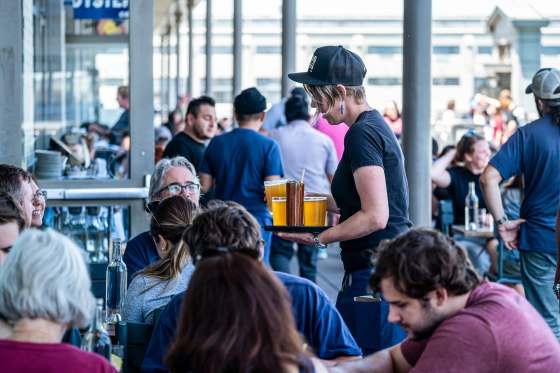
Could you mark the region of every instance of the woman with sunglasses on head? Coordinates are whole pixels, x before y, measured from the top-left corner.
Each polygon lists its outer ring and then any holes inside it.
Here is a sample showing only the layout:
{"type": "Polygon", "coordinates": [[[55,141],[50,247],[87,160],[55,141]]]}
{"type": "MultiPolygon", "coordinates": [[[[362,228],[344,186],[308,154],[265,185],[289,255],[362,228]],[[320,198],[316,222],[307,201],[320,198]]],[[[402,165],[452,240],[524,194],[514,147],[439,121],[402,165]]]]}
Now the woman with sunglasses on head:
{"type": "MultiPolygon", "coordinates": [[[[432,182],[439,188],[444,188],[452,200],[454,216],[454,224],[465,225],[465,199],[469,191],[469,182],[475,182],[475,191],[478,198],[478,206],[480,210],[487,207],[481,189],[479,180],[482,173],[488,164],[491,156],[490,146],[483,134],[470,130],[461,138],[456,147],[438,159],[432,164],[431,173],[432,182]]],[[[470,238],[454,235],[455,239],[465,246],[473,263],[482,276],[490,269],[490,257],[484,249],[487,240],[479,238],[470,238]]]]}
{"type": "Polygon", "coordinates": [[[177,331],[165,360],[167,366],[172,373],[189,372],[219,373],[224,372],[318,372],[326,372],[326,368],[308,351],[308,347],[296,328],[289,293],[279,280],[262,262],[264,248],[259,225],[253,216],[242,206],[234,202],[218,202],[195,218],[184,236],[196,261],[196,270],[183,299],[177,331]]]}
{"type": "Polygon", "coordinates": [[[123,309],[123,317],[125,321],[132,322],[154,323],[154,311],[165,306],[173,296],[185,290],[194,269],[187,246],[182,239],[183,232],[191,223],[198,212],[198,208],[196,204],[182,195],[176,195],[157,202],[153,202],[148,205],[149,211],[152,215],[150,226],[150,233],[155,241],[158,253],[161,259],[142,270],[137,272],[129,286],[123,309]]]}

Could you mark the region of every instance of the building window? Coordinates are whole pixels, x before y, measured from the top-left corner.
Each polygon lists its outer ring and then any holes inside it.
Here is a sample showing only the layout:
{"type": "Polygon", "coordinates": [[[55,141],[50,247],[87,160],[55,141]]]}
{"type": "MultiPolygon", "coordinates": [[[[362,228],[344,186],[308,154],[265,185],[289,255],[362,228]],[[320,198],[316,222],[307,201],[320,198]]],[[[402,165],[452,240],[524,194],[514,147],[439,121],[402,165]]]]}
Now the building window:
{"type": "Polygon", "coordinates": [[[367,53],[370,54],[389,55],[402,54],[402,47],[400,46],[368,46],[368,48],[367,53]]]}
{"type": "Polygon", "coordinates": [[[274,103],[280,101],[281,97],[280,93],[281,91],[281,78],[256,78],[256,84],[258,89],[266,98],[268,103],[274,103]]]}
{"type": "MultiPolygon", "coordinates": [[[[212,78],[213,88],[212,86],[213,94],[213,98],[219,103],[231,103],[233,99],[232,94],[233,86],[233,82],[232,78],[212,78]]],[[[204,87],[205,85],[205,77],[201,79],[201,86],[204,87]]]]}
{"type": "Polygon", "coordinates": [[[449,86],[459,86],[460,84],[460,79],[457,77],[437,77],[433,78],[432,85],[449,86]]]}
{"type": "Polygon", "coordinates": [[[368,78],[368,85],[386,86],[390,86],[401,85],[402,83],[402,79],[397,77],[379,77],[377,78],[368,78]]]}
{"type": "MultiPolygon", "coordinates": [[[[213,46],[212,49],[213,54],[231,54],[233,53],[232,46],[213,46]]],[[[201,46],[200,48],[200,52],[201,54],[205,54],[206,52],[206,46],[201,46]]]]}
{"type": "Polygon", "coordinates": [[[482,54],[491,55],[493,50],[493,47],[491,46],[478,46],[477,49],[477,54],[482,54]]]}
{"type": "Polygon", "coordinates": [[[262,45],[256,47],[256,53],[259,54],[281,54],[281,47],[279,46],[262,45]]]}
{"type": "Polygon", "coordinates": [[[434,46],[433,49],[433,53],[436,54],[442,54],[446,55],[451,54],[459,54],[460,50],[459,46],[434,46]]]}
{"type": "Polygon", "coordinates": [[[546,55],[559,55],[560,53],[560,46],[543,46],[542,49],[542,53],[546,55]]]}

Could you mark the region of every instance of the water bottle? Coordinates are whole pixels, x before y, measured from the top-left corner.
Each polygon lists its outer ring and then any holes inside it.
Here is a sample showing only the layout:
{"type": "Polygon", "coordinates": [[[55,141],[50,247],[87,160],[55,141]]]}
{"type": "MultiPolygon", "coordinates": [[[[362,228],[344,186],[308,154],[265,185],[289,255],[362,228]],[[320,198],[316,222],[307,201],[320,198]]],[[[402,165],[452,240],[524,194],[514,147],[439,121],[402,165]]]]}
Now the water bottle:
{"type": "Polygon", "coordinates": [[[88,330],[82,339],[81,350],[97,353],[110,361],[111,357],[112,349],[111,341],[107,333],[104,329],[102,323],[102,315],[103,299],[99,298],[97,301],[96,309],[93,320],[88,330]]]}
{"type": "Polygon", "coordinates": [[[478,228],[478,198],[475,191],[475,182],[469,182],[469,191],[465,199],[465,230],[470,231],[476,231],[478,228]]]}
{"type": "Polygon", "coordinates": [[[121,240],[116,238],[113,242],[112,258],[107,268],[106,277],[106,323],[115,324],[122,320],[122,307],[124,299],[126,295],[127,283],[127,269],[125,264],[122,259],[121,248],[121,240]]]}
{"type": "Polygon", "coordinates": [[[103,263],[107,261],[106,252],[107,254],[107,248],[105,245],[105,233],[103,225],[99,217],[100,208],[95,206],[90,206],[86,208],[87,214],[87,228],[86,226],[87,235],[86,248],[90,256],[92,263],[103,263]]]}

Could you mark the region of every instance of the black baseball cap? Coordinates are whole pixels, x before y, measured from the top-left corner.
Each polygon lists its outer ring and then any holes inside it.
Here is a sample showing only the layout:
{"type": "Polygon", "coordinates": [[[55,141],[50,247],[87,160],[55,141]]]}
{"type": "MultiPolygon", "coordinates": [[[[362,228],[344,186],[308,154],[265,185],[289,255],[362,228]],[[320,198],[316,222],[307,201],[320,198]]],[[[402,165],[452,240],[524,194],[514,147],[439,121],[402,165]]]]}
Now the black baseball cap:
{"type": "Polygon", "coordinates": [[[264,112],[266,108],[266,99],[256,88],[252,87],[242,91],[239,95],[235,97],[234,104],[234,109],[236,113],[240,114],[249,115],[264,112]]]}
{"type": "Polygon", "coordinates": [[[367,70],[361,58],[356,54],[340,46],[326,46],[318,48],[314,53],[307,72],[293,73],[287,75],[292,80],[299,83],[313,85],[332,85],[341,84],[345,86],[361,86],[363,82],[367,70]]]}

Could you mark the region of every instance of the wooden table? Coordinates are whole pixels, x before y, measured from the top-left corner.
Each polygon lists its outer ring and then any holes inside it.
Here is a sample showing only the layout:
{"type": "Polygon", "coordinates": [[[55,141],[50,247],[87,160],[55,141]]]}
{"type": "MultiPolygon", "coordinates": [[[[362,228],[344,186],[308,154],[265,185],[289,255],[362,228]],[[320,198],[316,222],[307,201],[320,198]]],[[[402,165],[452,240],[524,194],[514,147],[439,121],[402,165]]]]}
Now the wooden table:
{"type": "Polygon", "coordinates": [[[489,227],[484,227],[475,231],[469,230],[465,230],[465,229],[464,225],[452,225],[452,231],[456,233],[459,233],[466,237],[492,238],[494,237],[494,232],[493,228],[489,227]]]}

